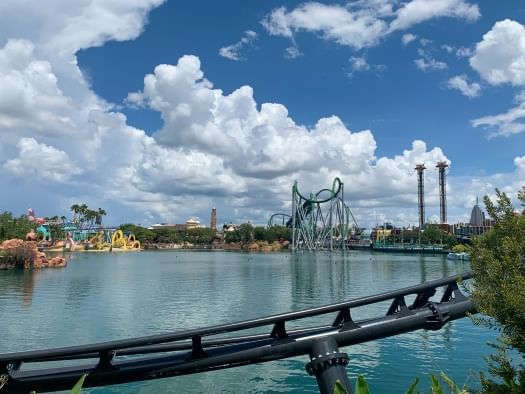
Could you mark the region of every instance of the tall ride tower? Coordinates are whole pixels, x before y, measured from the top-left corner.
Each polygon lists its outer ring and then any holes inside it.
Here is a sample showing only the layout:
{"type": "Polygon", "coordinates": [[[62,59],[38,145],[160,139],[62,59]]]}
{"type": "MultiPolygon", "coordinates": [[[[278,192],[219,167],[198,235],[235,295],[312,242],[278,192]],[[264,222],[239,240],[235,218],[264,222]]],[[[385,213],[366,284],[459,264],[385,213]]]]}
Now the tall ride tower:
{"type": "Polygon", "coordinates": [[[447,221],[447,217],[446,194],[446,168],[448,168],[447,162],[443,161],[439,161],[436,166],[439,172],[439,182],[440,204],[440,220],[441,224],[445,224],[447,221]]]}
{"type": "Polygon", "coordinates": [[[424,164],[417,164],[415,168],[417,172],[418,182],[418,202],[419,224],[419,228],[422,230],[425,222],[425,215],[424,192],[424,171],[426,168],[424,164]]]}
{"type": "Polygon", "coordinates": [[[216,230],[217,220],[216,212],[216,208],[214,207],[213,206],[211,213],[211,217],[210,228],[216,230]]]}

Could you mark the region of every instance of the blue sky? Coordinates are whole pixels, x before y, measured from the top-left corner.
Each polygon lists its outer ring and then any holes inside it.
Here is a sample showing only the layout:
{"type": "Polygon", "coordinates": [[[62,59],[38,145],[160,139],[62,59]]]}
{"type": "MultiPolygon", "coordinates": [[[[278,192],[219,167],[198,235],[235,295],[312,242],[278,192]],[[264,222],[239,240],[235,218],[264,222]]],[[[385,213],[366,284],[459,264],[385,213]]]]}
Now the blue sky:
{"type": "Polygon", "coordinates": [[[181,222],[194,216],[207,223],[212,205],[218,208],[219,222],[265,222],[272,212],[289,210],[291,186],[296,179],[304,189],[315,191],[330,185],[334,176],[343,177],[347,198],[360,222],[367,226],[378,217],[404,225],[417,222],[415,163],[426,162],[427,215],[431,221],[438,216],[436,160],[449,160],[449,221],[467,220],[476,197],[492,192],[496,186],[514,195],[525,182],[525,4],[521,1],[504,2],[456,0],[280,2],[138,0],[131,2],[84,0],[75,4],[54,0],[44,10],[37,4],[21,18],[21,4],[9,0],[0,5],[0,118],[0,174],[8,185],[0,200],[0,209],[21,213],[31,206],[41,215],[66,214],[71,204],[84,201],[93,207],[105,207],[112,223],[127,221],[138,223],[181,222]]]}

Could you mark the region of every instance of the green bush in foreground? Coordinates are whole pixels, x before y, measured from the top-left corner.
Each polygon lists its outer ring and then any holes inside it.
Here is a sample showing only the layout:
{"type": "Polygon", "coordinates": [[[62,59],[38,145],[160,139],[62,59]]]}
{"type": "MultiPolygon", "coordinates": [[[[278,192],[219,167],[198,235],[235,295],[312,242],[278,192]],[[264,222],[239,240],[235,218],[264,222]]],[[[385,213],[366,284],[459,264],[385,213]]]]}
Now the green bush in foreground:
{"type": "MultiPolygon", "coordinates": [[[[498,351],[487,358],[489,374],[496,379],[491,379],[483,374],[480,375],[483,392],[490,393],[525,393],[525,371],[523,365],[515,366],[517,361],[523,362],[525,351],[525,210],[520,214],[515,211],[510,199],[506,194],[496,189],[496,201],[492,202],[486,195],[484,200],[488,214],[495,222],[493,230],[476,239],[471,254],[471,265],[474,276],[474,286],[471,293],[473,301],[484,317],[473,317],[474,322],[496,330],[501,333],[497,343],[491,345],[498,351]],[[513,359],[508,355],[513,349],[518,355],[513,359]]],[[[523,208],[525,206],[525,186],[517,194],[523,208]]]]}

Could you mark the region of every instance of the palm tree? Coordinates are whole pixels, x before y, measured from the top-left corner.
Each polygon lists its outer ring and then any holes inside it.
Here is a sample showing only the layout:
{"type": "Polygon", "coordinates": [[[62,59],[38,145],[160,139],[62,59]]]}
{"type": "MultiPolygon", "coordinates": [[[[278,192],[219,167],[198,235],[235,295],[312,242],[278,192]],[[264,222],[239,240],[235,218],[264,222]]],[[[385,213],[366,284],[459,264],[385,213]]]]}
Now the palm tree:
{"type": "Polygon", "coordinates": [[[86,215],[88,208],[87,204],[83,203],[85,204],[80,205],[79,208],[80,221],[81,223],[87,220],[86,215]]]}
{"type": "Polygon", "coordinates": [[[97,216],[97,212],[93,210],[89,209],[87,209],[85,213],[85,218],[89,223],[90,227],[93,227],[94,223],[94,219],[95,220],[97,216]]]}
{"type": "Polygon", "coordinates": [[[102,223],[102,216],[105,216],[107,214],[105,210],[100,208],[98,208],[97,217],[97,224],[101,225],[102,223]]]}
{"type": "Polygon", "coordinates": [[[77,218],[76,217],[78,213],[79,215],[80,210],[80,206],[77,204],[73,204],[70,208],[70,210],[74,212],[73,222],[75,222],[77,218]]]}

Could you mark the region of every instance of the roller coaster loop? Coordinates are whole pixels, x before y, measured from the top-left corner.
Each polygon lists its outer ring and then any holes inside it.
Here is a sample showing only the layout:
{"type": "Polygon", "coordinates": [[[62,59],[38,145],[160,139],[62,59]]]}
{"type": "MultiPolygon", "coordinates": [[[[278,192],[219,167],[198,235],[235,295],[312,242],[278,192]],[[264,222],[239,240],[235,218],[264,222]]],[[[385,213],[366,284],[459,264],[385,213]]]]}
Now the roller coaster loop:
{"type": "Polygon", "coordinates": [[[0,393],[38,392],[70,389],[82,374],[88,374],[83,387],[100,386],[204,372],[281,359],[299,355],[309,354],[311,359],[306,368],[309,373],[316,376],[321,393],[332,393],[337,379],[351,392],[345,369],[349,357],[338,348],[421,329],[437,330],[450,321],[464,317],[469,313],[475,313],[475,308],[470,299],[461,292],[457,282],[471,278],[470,272],[461,275],[432,281],[384,293],[324,306],[238,322],[157,335],[77,346],[6,354],[0,354],[0,380],[6,382],[0,393]],[[391,302],[384,315],[353,321],[351,313],[356,309],[381,302],[391,302]],[[321,317],[328,321],[320,325],[321,317]],[[314,322],[306,320],[315,317],[314,322]]]}

